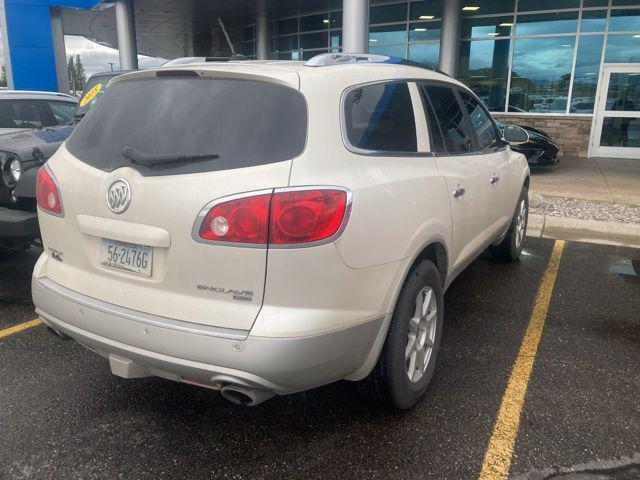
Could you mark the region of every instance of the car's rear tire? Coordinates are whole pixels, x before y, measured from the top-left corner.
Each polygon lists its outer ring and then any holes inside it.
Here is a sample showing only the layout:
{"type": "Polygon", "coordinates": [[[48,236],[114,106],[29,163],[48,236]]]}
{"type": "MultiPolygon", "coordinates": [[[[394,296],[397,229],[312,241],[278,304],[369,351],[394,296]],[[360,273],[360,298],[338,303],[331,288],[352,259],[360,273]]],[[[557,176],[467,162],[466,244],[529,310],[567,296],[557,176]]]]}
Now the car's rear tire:
{"type": "Polygon", "coordinates": [[[507,234],[501,243],[490,247],[490,252],[494,258],[505,261],[515,261],[519,259],[523,246],[525,238],[528,221],[529,202],[528,201],[528,190],[525,185],[522,190],[507,234]]]}
{"type": "Polygon", "coordinates": [[[414,266],[401,289],[378,362],[369,376],[358,383],[358,389],[365,398],[377,401],[397,409],[407,409],[413,406],[425,393],[432,378],[441,341],[443,320],[443,291],[441,277],[435,265],[430,260],[423,260],[414,266]]]}

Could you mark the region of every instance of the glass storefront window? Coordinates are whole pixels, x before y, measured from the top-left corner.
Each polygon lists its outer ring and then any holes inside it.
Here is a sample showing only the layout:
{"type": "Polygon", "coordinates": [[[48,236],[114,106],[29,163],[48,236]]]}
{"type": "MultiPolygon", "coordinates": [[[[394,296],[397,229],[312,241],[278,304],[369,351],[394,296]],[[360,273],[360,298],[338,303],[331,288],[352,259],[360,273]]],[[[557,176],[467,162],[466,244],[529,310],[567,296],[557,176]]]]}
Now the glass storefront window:
{"type": "Polygon", "coordinates": [[[337,11],[339,12],[331,12],[330,15],[330,26],[332,29],[335,28],[341,28],[342,26],[342,11],[337,11]]]}
{"type": "Polygon", "coordinates": [[[609,31],[640,31],[640,9],[626,9],[622,10],[612,10],[609,25],[609,31]]]}
{"type": "Polygon", "coordinates": [[[422,1],[412,1],[410,4],[409,20],[423,20],[440,19],[442,16],[443,4],[443,0],[424,0],[422,1]]]}
{"type": "Polygon", "coordinates": [[[281,51],[296,50],[298,47],[298,39],[297,35],[289,35],[291,36],[279,37],[275,38],[275,51],[281,51]]]}
{"type": "Polygon", "coordinates": [[[640,75],[633,73],[610,73],[606,104],[606,110],[611,111],[640,111],[640,75]]]}
{"type": "Polygon", "coordinates": [[[422,22],[420,23],[414,23],[410,24],[409,31],[409,42],[419,41],[440,40],[441,30],[440,22],[422,22]]]}
{"type": "Polygon", "coordinates": [[[385,45],[381,46],[370,46],[369,50],[371,54],[386,55],[396,57],[405,58],[406,54],[406,50],[405,45],[385,45]]]}
{"type": "Polygon", "coordinates": [[[391,23],[393,22],[406,21],[407,9],[406,3],[398,3],[389,5],[370,7],[370,24],[391,23]]]}
{"type": "Polygon", "coordinates": [[[612,0],[612,6],[616,7],[617,6],[638,6],[640,1],[636,0],[612,0]]]}
{"type": "Polygon", "coordinates": [[[600,146],[623,147],[640,147],[640,119],[636,118],[604,117],[603,124],[600,146]]]}
{"type": "Polygon", "coordinates": [[[321,48],[327,48],[328,40],[328,36],[326,32],[320,32],[316,33],[300,34],[300,47],[304,49],[321,48]]]}
{"type": "Polygon", "coordinates": [[[509,104],[524,111],[533,112],[565,112],[570,81],[575,37],[546,37],[544,38],[516,39],[512,64],[511,85],[509,95],[509,104]]]}
{"type": "Polygon", "coordinates": [[[410,60],[433,65],[438,65],[439,59],[439,42],[432,43],[410,44],[409,47],[409,58],[410,60]]]}
{"type": "Polygon", "coordinates": [[[289,19],[280,20],[275,23],[275,34],[278,35],[297,33],[298,31],[298,18],[291,18],[289,19]]]}
{"type": "Polygon", "coordinates": [[[255,26],[249,26],[251,27],[247,27],[242,30],[242,38],[243,42],[255,40],[255,26]]]}
{"type": "Polygon", "coordinates": [[[605,31],[607,12],[606,10],[587,10],[583,12],[581,22],[580,28],[581,32],[594,32],[605,31]]]}
{"type": "Polygon", "coordinates": [[[586,8],[591,7],[607,7],[609,2],[608,0],[584,0],[582,5],[586,8]]]}
{"type": "Polygon", "coordinates": [[[515,10],[515,0],[473,0],[469,6],[478,7],[476,10],[462,10],[462,16],[508,13],[513,13],[515,10]]]}
{"type": "Polygon", "coordinates": [[[484,38],[506,36],[511,35],[512,25],[513,27],[513,16],[505,16],[503,17],[486,17],[463,19],[461,23],[461,38],[484,38]]]}
{"type": "Polygon", "coordinates": [[[589,35],[587,36],[580,36],[575,67],[572,94],[570,109],[570,113],[592,113],[594,108],[595,96],[596,95],[604,35],[589,35]]]}
{"type": "Polygon", "coordinates": [[[342,35],[340,30],[333,30],[331,31],[330,40],[330,46],[333,48],[340,47],[342,43],[342,35]]]}
{"type": "Polygon", "coordinates": [[[369,34],[369,40],[370,44],[380,43],[402,43],[407,41],[406,24],[399,24],[395,25],[390,25],[370,27],[369,34]]]}
{"type": "Polygon", "coordinates": [[[516,35],[520,36],[525,35],[544,34],[567,33],[577,32],[577,24],[578,12],[553,12],[549,13],[528,15],[520,15],[517,17],[516,30],[516,35]]]}
{"type": "Polygon", "coordinates": [[[640,63],[640,35],[635,35],[630,34],[626,35],[608,35],[605,56],[605,62],[610,63],[640,63]]]}
{"type": "Polygon", "coordinates": [[[579,8],[580,4],[580,0],[520,0],[518,7],[519,11],[528,11],[545,10],[579,8]]]}
{"type": "Polygon", "coordinates": [[[504,111],[505,105],[509,61],[510,39],[491,41],[463,41],[460,46],[459,79],[472,89],[482,100],[491,111],[504,111]]]}
{"type": "Polygon", "coordinates": [[[308,16],[300,17],[300,31],[302,32],[320,30],[327,29],[329,25],[330,20],[328,14],[320,14],[318,15],[312,15],[308,16]]]}

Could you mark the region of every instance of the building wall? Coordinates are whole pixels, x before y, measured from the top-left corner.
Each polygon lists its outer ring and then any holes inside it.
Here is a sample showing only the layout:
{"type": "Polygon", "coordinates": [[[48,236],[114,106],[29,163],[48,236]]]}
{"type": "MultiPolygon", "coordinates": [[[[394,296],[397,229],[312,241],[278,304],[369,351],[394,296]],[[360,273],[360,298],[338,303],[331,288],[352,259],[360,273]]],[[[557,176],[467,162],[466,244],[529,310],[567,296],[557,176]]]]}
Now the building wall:
{"type": "Polygon", "coordinates": [[[531,115],[523,114],[519,115],[494,113],[494,117],[504,123],[517,125],[534,127],[544,131],[553,137],[560,148],[559,156],[582,157],[587,156],[592,120],[592,116],[552,115],[531,115]]]}

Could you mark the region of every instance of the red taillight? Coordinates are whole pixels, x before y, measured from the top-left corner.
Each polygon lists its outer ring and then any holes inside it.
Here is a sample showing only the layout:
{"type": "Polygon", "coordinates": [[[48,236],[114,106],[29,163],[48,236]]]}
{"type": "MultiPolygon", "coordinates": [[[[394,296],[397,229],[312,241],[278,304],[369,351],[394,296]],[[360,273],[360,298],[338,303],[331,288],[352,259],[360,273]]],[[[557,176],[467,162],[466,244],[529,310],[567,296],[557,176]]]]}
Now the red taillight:
{"type": "Polygon", "coordinates": [[[309,188],[261,193],[223,200],[215,204],[207,211],[198,227],[198,235],[201,240],[216,242],[278,246],[311,243],[328,239],[338,232],[344,221],[348,203],[347,193],[343,190],[327,188],[309,188]]]}
{"type": "Polygon", "coordinates": [[[37,178],[36,191],[37,205],[43,210],[58,215],[62,215],[62,204],[59,189],[55,178],[47,166],[42,166],[39,171],[37,178]]]}
{"type": "Polygon", "coordinates": [[[208,211],[200,226],[199,235],[203,240],[251,244],[265,244],[267,240],[267,232],[269,205],[272,195],[269,193],[250,196],[229,200],[215,205],[208,211]]]}
{"type": "Polygon", "coordinates": [[[307,243],[320,241],[328,238],[335,234],[342,224],[347,204],[347,196],[344,191],[333,189],[312,189],[308,190],[295,190],[275,193],[272,200],[270,221],[269,244],[278,245],[307,243]]]}

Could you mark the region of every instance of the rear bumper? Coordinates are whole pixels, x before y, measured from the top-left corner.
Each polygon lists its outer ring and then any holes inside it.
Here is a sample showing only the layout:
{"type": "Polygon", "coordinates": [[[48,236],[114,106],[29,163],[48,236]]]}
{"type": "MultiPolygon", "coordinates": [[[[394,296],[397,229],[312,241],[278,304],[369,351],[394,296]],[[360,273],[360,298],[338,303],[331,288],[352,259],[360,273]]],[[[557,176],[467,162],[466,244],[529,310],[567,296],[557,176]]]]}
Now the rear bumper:
{"type": "Polygon", "coordinates": [[[34,238],[39,236],[37,213],[35,212],[11,209],[4,207],[0,207],[0,238],[9,240],[18,239],[34,238]]]}
{"type": "Polygon", "coordinates": [[[46,324],[109,359],[114,373],[128,378],[154,375],[179,381],[184,377],[192,377],[222,384],[235,384],[285,394],[304,390],[342,379],[359,369],[367,359],[375,339],[383,323],[384,317],[366,321],[348,328],[311,336],[290,338],[272,338],[251,336],[248,331],[208,327],[129,310],[76,293],[47,279],[34,277],[32,281],[33,298],[36,310],[46,324]]]}

